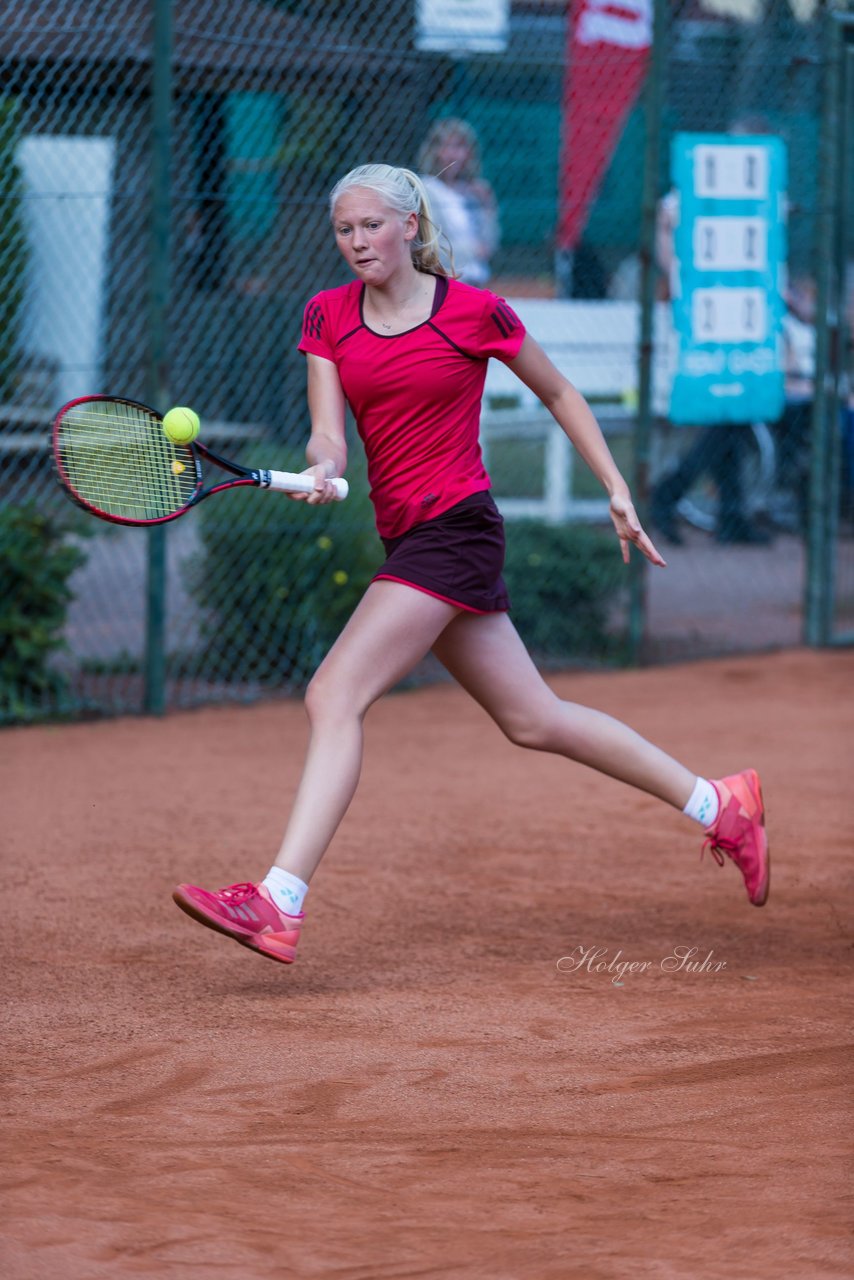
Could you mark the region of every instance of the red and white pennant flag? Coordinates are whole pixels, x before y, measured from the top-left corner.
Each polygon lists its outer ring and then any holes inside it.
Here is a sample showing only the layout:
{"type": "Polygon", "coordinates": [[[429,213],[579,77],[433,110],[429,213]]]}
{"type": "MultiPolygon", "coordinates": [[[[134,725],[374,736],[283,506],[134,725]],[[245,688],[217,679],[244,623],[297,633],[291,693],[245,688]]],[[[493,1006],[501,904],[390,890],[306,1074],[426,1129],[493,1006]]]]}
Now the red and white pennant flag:
{"type": "Polygon", "coordinates": [[[652,0],[570,0],[570,15],[563,101],[563,127],[560,172],[560,193],[557,241],[559,249],[572,250],[580,239],[592,204],[617,142],[642,85],[648,61],[652,35],[652,0]]]}

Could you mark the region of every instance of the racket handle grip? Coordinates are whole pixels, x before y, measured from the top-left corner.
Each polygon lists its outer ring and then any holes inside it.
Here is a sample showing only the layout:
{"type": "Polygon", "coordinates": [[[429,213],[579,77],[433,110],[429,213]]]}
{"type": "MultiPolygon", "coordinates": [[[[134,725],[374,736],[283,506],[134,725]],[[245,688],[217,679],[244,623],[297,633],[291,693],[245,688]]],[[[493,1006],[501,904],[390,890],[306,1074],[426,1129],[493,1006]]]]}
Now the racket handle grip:
{"type": "MultiPolygon", "coordinates": [[[[283,492],[300,493],[311,493],[315,487],[314,477],[304,474],[283,472],[270,470],[260,472],[261,487],[283,492]]],[[[331,481],[335,489],[337,501],[343,500],[349,495],[349,485],[346,479],[336,477],[331,481]]]]}

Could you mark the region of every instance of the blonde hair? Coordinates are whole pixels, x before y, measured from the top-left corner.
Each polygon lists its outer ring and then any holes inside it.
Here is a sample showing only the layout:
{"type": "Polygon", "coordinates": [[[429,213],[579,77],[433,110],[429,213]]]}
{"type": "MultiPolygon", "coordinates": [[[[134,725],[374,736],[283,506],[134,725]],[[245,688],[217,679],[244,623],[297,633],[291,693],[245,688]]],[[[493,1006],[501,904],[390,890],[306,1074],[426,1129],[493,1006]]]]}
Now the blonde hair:
{"type": "Polygon", "coordinates": [[[419,170],[423,173],[439,177],[444,176],[440,172],[439,151],[448,138],[460,138],[468,148],[468,161],[457,168],[456,172],[448,175],[450,179],[474,180],[480,177],[481,165],[479,139],[474,129],[467,121],[454,117],[444,117],[433,122],[420,149],[417,162],[419,170]]]}
{"type": "Polygon", "coordinates": [[[414,212],[418,219],[418,231],[410,246],[413,263],[416,270],[429,274],[445,276],[450,275],[441,261],[439,250],[440,229],[433,220],[428,194],[419,176],[409,169],[382,164],[366,164],[353,169],[338,181],[332,189],[329,199],[330,216],[333,216],[336,203],[345,192],[353,188],[364,188],[376,192],[390,208],[405,216],[414,212]]]}

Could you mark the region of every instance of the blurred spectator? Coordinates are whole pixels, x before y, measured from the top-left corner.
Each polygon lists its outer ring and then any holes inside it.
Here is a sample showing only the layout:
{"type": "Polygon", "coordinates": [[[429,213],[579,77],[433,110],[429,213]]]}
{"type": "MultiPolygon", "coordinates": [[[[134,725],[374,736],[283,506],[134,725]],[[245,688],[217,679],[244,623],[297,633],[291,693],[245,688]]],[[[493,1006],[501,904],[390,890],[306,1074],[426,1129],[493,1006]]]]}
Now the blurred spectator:
{"type": "Polygon", "coordinates": [[[777,448],[776,486],[783,494],[794,498],[794,510],[775,512],[775,522],[782,527],[804,532],[807,526],[810,440],[814,381],[816,294],[815,280],[807,276],[792,277],[786,296],[787,311],[783,324],[786,408],[774,429],[777,448]]]}
{"type": "MultiPolygon", "coordinates": [[[[467,122],[457,118],[444,118],[434,122],[419,152],[418,167],[429,195],[435,219],[453,254],[453,268],[460,279],[472,285],[484,286],[490,278],[490,260],[499,244],[499,223],[495,196],[489,183],[481,177],[479,144],[475,131],[467,122]]],[[[440,255],[447,269],[452,270],[451,259],[444,244],[440,255]]]]}
{"type": "MultiPolygon", "coordinates": [[[[777,484],[784,497],[794,498],[794,511],[784,509],[776,518],[779,525],[804,533],[808,528],[810,475],[812,440],[817,304],[817,288],[815,280],[809,274],[792,277],[786,296],[787,312],[784,322],[786,406],[781,421],[774,426],[778,451],[777,484]]],[[[841,384],[848,389],[839,406],[841,482],[840,492],[841,512],[849,518],[854,512],[854,379],[851,375],[854,370],[854,261],[845,269],[842,314],[839,318],[844,344],[841,366],[847,373],[841,384]]]]}
{"type": "Polygon", "coordinates": [[[596,250],[586,242],[582,240],[573,253],[571,273],[571,297],[579,299],[605,299],[607,292],[607,275],[600,256],[596,250]]]}
{"type": "Polygon", "coordinates": [[[610,301],[639,301],[641,288],[640,255],[634,251],[621,259],[611,276],[607,288],[607,296],[610,301]]]}

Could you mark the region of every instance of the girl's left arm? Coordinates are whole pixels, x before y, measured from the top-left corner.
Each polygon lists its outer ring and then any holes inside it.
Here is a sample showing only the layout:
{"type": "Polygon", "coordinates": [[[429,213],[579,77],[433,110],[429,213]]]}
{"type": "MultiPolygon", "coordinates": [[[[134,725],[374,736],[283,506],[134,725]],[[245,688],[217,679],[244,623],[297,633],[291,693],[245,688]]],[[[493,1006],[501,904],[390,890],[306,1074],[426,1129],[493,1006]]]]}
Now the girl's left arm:
{"type": "Polygon", "coordinates": [[[665,561],[641,526],[633,505],[629,489],[616,464],[599,425],[587,402],[577,389],[560,373],[536,341],[526,334],[520,353],[506,365],[533,391],[553,416],[587,465],[603,486],[609,497],[610,514],[620,541],[624,562],[629,562],[629,544],[633,543],[653,564],[664,566],[665,561]]]}

